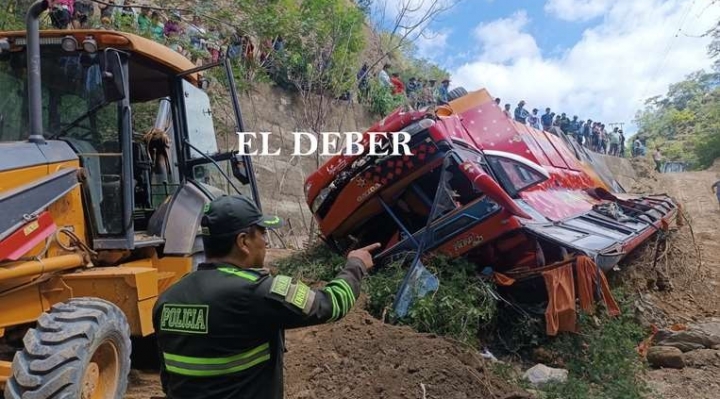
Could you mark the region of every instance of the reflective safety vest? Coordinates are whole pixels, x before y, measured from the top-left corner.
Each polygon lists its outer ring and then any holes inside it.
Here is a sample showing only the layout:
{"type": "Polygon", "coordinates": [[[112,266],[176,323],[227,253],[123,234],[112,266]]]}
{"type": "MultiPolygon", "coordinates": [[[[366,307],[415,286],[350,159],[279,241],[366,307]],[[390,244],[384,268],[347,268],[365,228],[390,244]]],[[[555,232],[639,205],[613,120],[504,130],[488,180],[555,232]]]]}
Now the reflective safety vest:
{"type": "Polygon", "coordinates": [[[283,374],[284,330],[335,321],[345,316],[354,305],[360,292],[360,282],[367,272],[359,259],[351,258],[337,277],[321,289],[313,290],[306,285],[287,276],[272,276],[264,269],[245,269],[227,265],[201,264],[195,272],[190,273],[160,295],[153,309],[153,322],[156,332],[161,364],[161,378],[163,390],[169,399],[201,398],[212,399],[283,399],[283,374]]]}

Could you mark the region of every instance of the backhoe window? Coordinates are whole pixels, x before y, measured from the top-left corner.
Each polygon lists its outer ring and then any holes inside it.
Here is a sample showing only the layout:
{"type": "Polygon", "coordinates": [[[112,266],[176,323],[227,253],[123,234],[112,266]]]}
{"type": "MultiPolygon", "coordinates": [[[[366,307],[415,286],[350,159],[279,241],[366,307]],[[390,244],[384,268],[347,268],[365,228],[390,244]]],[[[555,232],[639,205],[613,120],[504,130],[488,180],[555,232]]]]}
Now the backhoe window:
{"type": "MultiPolygon", "coordinates": [[[[117,102],[107,101],[104,94],[102,79],[101,54],[69,53],[59,49],[43,48],[41,58],[43,133],[46,139],[65,140],[78,155],[87,177],[87,194],[90,198],[91,214],[97,233],[101,235],[116,235],[122,233],[122,206],[123,202],[121,185],[122,159],[120,148],[120,121],[117,102]]],[[[27,140],[29,130],[28,110],[26,52],[0,53],[0,142],[27,140]]]]}

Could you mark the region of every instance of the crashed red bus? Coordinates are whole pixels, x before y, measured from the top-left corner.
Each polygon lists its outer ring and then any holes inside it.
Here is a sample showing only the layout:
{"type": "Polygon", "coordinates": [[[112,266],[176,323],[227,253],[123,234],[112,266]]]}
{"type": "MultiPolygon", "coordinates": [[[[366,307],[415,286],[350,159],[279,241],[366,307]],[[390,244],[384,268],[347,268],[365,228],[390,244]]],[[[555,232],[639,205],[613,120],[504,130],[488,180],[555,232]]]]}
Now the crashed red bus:
{"type": "Polygon", "coordinates": [[[376,258],[380,261],[408,253],[425,254],[440,253],[455,257],[463,256],[497,276],[510,277],[504,281],[543,276],[550,287],[552,282],[547,272],[558,267],[573,267],[572,258],[589,259],[599,269],[607,271],[677,215],[677,205],[665,195],[630,195],[615,180],[600,157],[588,151],[557,129],[553,132],[541,131],[508,118],[485,89],[461,95],[446,104],[428,109],[408,111],[400,108],[368,129],[372,132],[408,132],[412,156],[336,155],[307,178],[305,187],[306,199],[326,242],[336,251],[343,252],[378,241],[384,245],[376,258]]]}

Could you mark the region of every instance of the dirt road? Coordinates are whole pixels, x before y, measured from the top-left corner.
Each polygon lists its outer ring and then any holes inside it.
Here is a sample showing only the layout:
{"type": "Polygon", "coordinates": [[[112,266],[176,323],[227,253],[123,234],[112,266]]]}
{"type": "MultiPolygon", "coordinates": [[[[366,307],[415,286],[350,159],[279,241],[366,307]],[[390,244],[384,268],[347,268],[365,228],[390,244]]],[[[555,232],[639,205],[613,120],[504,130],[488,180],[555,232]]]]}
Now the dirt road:
{"type": "MultiPolygon", "coordinates": [[[[719,170],[661,175],[660,182],[665,190],[681,202],[689,214],[689,221],[701,254],[700,262],[691,262],[687,265],[672,265],[682,270],[682,274],[676,274],[675,280],[679,282],[672,291],[652,294],[652,302],[667,314],[668,322],[683,323],[700,320],[707,317],[720,316],[720,208],[715,197],[710,188],[711,184],[718,179],[719,170]]],[[[701,367],[687,367],[681,370],[669,369],[651,370],[646,377],[649,383],[660,399],[690,398],[697,399],[716,399],[720,390],[720,362],[711,363],[701,367]]]]}

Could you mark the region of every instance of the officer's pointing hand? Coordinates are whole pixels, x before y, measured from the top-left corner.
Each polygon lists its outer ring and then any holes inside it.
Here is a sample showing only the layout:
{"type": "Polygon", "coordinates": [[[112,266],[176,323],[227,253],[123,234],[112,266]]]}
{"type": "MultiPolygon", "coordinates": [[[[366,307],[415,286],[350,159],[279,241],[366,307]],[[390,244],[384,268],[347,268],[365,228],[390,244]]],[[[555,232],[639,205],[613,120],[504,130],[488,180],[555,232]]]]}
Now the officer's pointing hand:
{"type": "Polygon", "coordinates": [[[381,243],[375,243],[365,247],[354,250],[349,252],[347,256],[348,260],[353,257],[360,259],[363,263],[366,269],[370,270],[373,266],[373,261],[372,256],[370,252],[377,249],[381,247],[381,243]]]}

